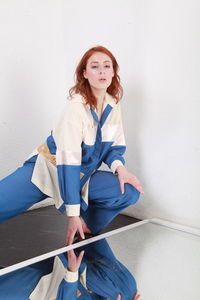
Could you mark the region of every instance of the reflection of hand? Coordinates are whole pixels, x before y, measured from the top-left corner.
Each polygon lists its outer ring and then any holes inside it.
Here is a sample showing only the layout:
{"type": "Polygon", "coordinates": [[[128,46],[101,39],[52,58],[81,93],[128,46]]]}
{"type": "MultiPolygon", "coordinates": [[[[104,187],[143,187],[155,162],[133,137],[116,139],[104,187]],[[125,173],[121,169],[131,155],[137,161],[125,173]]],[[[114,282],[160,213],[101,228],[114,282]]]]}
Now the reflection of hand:
{"type": "Polygon", "coordinates": [[[140,296],[140,293],[139,295],[138,290],[133,300],[138,300],[140,296]]]}
{"type": "Polygon", "coordinates": [[[81,220],[79,216],[70,216],[68,220],[68,224],[67,233],[66,241],[67,245],[68,245],[72,244],[74,237],[77,231],[79,232],[82,239],[84,239],[85,238],[81,220]]]}
{"type": "MultiPolygon", "coordinates": [[[[138,292],[138,290],[134,298],[134,299],[131,300],[138,300],[140,296],[140,294],[138,292]]],[[[118,295],[116,300],[121,300],[121,295],[120,294],[118,295]]]]}
{"type": "Polygon", "coordinates": [[[72,272],[74,272],[78,271],[79,268],[84,254],[84,250],[83,252],[82,250],[78,257],[75,254],[73,250],[69,250],[67,253],[68,257],[68,270],[72,272]]]}
{"type": "Polygon", "coordinates": [[[118,166],[116,170],[118,174],[118,176],[120,183],[121,192],[124,193],[124,184],[127,183],[131,184],[133,186],[140,192],[143,194],[144,194],[144,192],[140,183],[138,179],[134,175],[127,171],[127,169],[123,166],[118,166]]]}

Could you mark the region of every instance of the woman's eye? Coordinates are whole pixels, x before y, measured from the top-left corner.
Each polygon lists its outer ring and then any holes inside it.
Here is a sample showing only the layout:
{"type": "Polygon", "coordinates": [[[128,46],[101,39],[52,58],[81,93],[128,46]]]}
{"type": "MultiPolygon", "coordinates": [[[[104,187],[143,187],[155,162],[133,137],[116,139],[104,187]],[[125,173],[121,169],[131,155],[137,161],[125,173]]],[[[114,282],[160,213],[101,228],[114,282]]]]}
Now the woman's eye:
{"type": "MultiPolygon", "coordinates": [[[[99,67],[97,65],[93,65],[91,68],[94,69],[99,67]]],[[[112,66],[108,65],[103,66],[106,68],[112,68],[110,67],[112,66]]]]}

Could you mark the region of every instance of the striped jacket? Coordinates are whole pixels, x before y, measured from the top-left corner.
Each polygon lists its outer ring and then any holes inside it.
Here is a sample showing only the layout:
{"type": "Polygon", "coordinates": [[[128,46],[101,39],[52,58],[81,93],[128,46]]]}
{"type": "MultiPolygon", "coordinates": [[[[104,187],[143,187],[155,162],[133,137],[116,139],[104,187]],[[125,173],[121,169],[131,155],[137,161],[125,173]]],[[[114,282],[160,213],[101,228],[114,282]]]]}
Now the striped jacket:
{"type": "Polygon", "coordinates": [[[123,157],[126,148],[121,116],[121,112],[120,103],[116,103],[115,99],[110,94],[106,93],[101,119],[99,121],[96,110],[97,109],[93,109],[86,103],[84,98],[79,94],[75,94],[71,100],[67,101],[65,108],[56,118],[54,122],[52,133],[47,139],[46,143],[37,148],[30,156],[32,160],[35,159],[35,165],[32,178],[32,182],[39,187],[42,192],[55,199],[55,205],[61,211],[66,211],[68,216],[76,216],[80,215],[80,207],[85,210],[88,204],[88,189],[90,176],[100,167],[103,161],[115,174],[117,166],[126,164],[123,157]]]}

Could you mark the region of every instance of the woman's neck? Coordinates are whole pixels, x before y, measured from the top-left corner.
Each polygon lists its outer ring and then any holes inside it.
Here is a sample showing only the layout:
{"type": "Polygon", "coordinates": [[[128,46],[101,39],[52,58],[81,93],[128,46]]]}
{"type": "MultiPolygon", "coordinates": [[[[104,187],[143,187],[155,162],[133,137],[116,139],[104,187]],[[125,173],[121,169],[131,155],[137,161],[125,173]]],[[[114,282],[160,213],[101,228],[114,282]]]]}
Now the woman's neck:
{"type": "Polygon", "coordinates": [[[105,100],[106,90],[103,90],[95,89],[92,87],[91,88],[93,93],[97,100],[97,107],[100,108],[103,104],[104,98],[105,100]]]}
{"type": "Polygon", "coordinates": [[[96,110],[98,117],[99,121],[101,118],[101,116],[103,111],[103,107],[104,101],[106,94],[106,90],[97,90],[92,88],[92,91],[97,100],[97,106],[96,110]]]}

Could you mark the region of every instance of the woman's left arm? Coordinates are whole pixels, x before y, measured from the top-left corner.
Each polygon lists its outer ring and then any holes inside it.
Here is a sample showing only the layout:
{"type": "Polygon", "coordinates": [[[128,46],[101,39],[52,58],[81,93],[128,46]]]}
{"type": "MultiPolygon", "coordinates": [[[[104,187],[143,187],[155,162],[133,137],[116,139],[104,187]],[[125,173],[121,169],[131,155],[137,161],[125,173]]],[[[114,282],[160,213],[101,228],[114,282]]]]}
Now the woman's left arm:
{"type": "Polygon", "coordinates": [[[107,164],[114,174],[118,173],[118,177],[120,182],[121,192],[124,193],[124,183],[128,183],[134,186],[137,190],[143,194],[144,193],[142,189],[141,185],[138,179],[132,174],[128,172],[124,165],[125,165],[125,161],[123,155],[125,153],[126,147],[124,132],[123,127],[122,120],[121,107],[119,102],[115,109],[114,113],[114,117],[116,121],[117,126],[116,126],[113,143],[103,161],[107,164]]]}
{"type": "Polygon", "coordinates": [[[111,145],[103,159],[103,162],[108,165],[108,166],[112,171],[115,175],[116,170],[118,166],[122,166],[125,164],[125,160],[123,156],[125,152],[126,148],[125,138],[124,133],[121,115],[121,109],[120,104],[119,102],[113,110],[112,115],[112,122],[107,126],[108,130],[107,135],[106,133],[107,139],[111,144],[111,145]]]}

